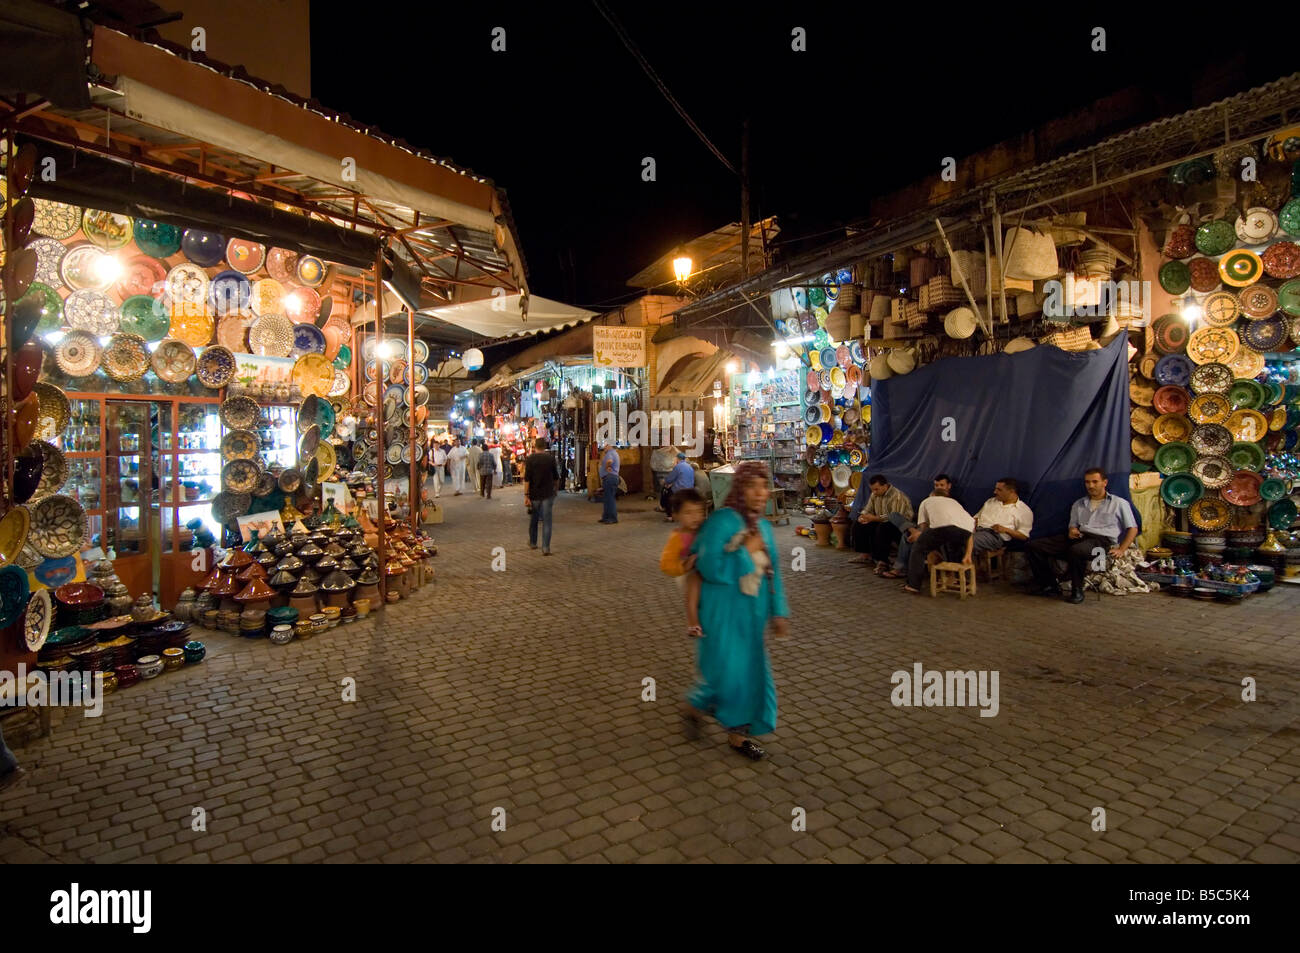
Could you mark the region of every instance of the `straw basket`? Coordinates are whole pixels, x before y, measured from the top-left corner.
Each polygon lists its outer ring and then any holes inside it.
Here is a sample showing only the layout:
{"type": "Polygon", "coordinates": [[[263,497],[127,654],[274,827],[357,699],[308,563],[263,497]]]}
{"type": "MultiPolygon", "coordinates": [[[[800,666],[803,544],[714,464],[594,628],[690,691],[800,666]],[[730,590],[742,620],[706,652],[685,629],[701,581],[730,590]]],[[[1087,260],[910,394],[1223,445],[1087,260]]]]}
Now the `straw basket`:
{"type": "Polygon", "coordinates": [[[1072,327],[1046,335],[1038,340],[1043,344],[1052,345],[1067,351],[1079,351],[1088,349],[1092,342],[1091,334],[1088,327],[1072,327]]]}
{"type": "Polygon", "coordinates": [[[851,316],[844,308],[841,301],[827,317],[825,323],[825,330],[832,340],[836,342],[842,342],[850,339],[851,323],[851,316]]]}
{"type": "Polygon", "coordinates": [[[839,285],[839,295],[836,305],[836,309],[843,309],[850,312],[857,309],[858,295],[857,287],[852,284],[839,285]]]}
{"type": "Polygon", "coordinates": [[[864,337],[866,330],[866,316],[860,312],[850,315],[850,330],[849,337],[852,339],[860,339],[864,337]]]}
{"type": "Polygon", "coordinates": [[[902,312],[903,319],[909,330],[918,330],[925,327],[928,321],[929,316],[924,310],[923,312],[918,304],[909,301],[903,303],[902,312]]]}
{"type": "Polygon", "coordinates": [[[926,288],[929,310],[943,310],[960,304],[966,300],[965,295],[961,288],[954,285],[950,277],[938,275],[931,278],[927,284],[926,288]]]}

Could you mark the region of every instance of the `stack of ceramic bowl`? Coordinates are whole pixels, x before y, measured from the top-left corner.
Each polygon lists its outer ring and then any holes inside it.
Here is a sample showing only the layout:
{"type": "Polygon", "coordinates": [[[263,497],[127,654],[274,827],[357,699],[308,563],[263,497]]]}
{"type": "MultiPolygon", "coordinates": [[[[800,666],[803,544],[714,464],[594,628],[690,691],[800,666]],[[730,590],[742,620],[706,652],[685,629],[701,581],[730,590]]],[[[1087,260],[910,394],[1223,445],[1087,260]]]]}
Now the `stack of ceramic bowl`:
{"type": "Polygon", "coordinates": [[[200,662],[204,659],[206,652],[206,648],[203,642],[194,640],[186,642],[183,647],[186,665],[193,665],[200,662]]]}
{"type": "Polygon", "coordinates": [[[259,638],[267,635],[266,609],[256,608],[249,608],[241,611],[239,618],[239,635],[250,638],[259,638]]]}
{"type": "Polygon", "coordinates": [[[1266,534],[1263,529],[1249,529],[1247,530],[1227,530],[1225,534],[1226,540],[1226,547],[1224,551],[1224,561],[1233,565],[1253,561],[1255,549],[1264,541],[1266,534]]]}
{"type": "Polygon", "coordinates": [[[55,623],[58,627],[75,626],[83,626],[103,620],[107,614],[106,596],[104,590],[93,584],[87,583],[69,583],[57,588],[54,593],[56,608],[56,618],[55,623]]]}
{"type": "Polygon", "coordinates": [[[1221,564],[1224,560],[1224,552],[1226,548],[1226,537],[1221,534],[1215,533],[1213,534],[1197,534],[1194,538],[1197,561],[1200,568],[1207,568],[1212,565],[1221,564]]]}
{"type": "Polygon", "coordinates": [[[233,634],[238,634],[240,630],[240,609],[221,609],[217,615],[217,629],[233,634]]]}
{"type": "Polygon", "coordinates": [[[1256,592],[1266,592],[1273,588],[1276,582],[1276,571],[1271,565],[1251,564],[1245,567],[1258,578],[1260,585],[1256,592]]]}
{"type": "Polygon", "coordinates": [[[93,642],[88,645],[68,651],[73,663],[72,668],[78,671],[100,672],[112,670],[116,657],[114,650],[104,645],[93,642]]]}

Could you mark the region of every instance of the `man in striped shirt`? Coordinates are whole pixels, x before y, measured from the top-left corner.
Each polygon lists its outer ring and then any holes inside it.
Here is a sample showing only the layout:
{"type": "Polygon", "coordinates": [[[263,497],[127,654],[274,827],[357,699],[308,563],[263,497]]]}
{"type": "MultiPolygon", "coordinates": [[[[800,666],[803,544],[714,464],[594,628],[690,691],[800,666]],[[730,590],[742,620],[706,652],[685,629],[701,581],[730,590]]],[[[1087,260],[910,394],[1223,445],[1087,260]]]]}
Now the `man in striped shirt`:
{"type": "Polygon", "coordinates": [[[853,561],[862,564],[875,563],[875,572],[878,576],[887,570],[890,547],[901,539],[900,524],[906,524],[913,519],[913,507],[907,497],[882,474],[875,474],[869,480],[870,492],[857,495],[849,514],[854,548],[860,555],[853,561]]]}

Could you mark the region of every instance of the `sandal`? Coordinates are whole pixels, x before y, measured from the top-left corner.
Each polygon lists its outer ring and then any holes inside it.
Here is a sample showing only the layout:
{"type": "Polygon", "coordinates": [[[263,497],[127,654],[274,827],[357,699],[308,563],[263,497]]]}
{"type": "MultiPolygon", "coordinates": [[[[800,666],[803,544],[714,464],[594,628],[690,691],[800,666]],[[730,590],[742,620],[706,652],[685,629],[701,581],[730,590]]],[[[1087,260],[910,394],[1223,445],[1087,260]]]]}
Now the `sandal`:
{"type": "Polygon", "coordinates": [[[702,626],[697,625],[688,627],[687,632],[687,636],[695,638],[699,638],[703,636],[702,626]]]}
{"type": "Polygon", "coordinates": [[[752,740],[747,739],[739,745],[731,745],[732,749],[753,761],[761,760],[767,753],[752,740]]]}
{"type": "Polygon", "coordinates": [[[891,579],[897,579],[906,577],[904,573],[893,569],[889,569],[879,573],[880,577],[891,579]]]}

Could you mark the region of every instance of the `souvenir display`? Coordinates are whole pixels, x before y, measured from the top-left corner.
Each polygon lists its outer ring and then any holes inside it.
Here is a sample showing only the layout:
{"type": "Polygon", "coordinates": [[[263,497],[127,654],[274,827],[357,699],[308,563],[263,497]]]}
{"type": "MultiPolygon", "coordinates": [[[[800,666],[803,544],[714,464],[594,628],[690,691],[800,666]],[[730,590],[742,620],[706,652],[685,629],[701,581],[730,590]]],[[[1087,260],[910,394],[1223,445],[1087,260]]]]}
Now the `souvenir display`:
{"type": "Polygon", "coordinates": [[[226,245],[225,259],[231,268],[243,275],[252,275],[262,267],[266,257],[266,250],[263,245],[232,237],[226,245]]]}
{"type": "Polygon", "coordinates": [[[197,360],[193,350],[182,341],[171,339],[162,342],[154,349],[151,360],[152,367],[156,375],[165,382],[176,384],[186,381],[197,370],[197,360]]]}
{"type": "Polygon", "coordinates": [[[120,383],[127,383],[140,379],[150,367],[151,355],[144,339],[138,335],[121,333],[112,335],[101,356],[101,365],[106,374],[112,379],[120,383]]]}
{"type": "Polygon", "coordinates": [[[201,384],[209,389],[218,390],[228,385],[234,376],[236,365],[234,354],[226,347],[212,346],[204,349],[202,355],[197,359],[195,372],[201,384]]]}
{"type": "Polygon", "coordinates": [[[181,249],[181,230],[172,225],[144,219],[135,219],[133,229],[136,245],[143,253],[158,259],[169,258],[181,249]]]}
{"type": "Polygon", "coordinates": [[[78,501],[68,496],[55,494],[42,499],[31,507],[31,528],[29,538],[33,548],[45,558],[61,558],[75,555],[80,551],[88,529],[87,517],[84,509],[78,501]]]}

